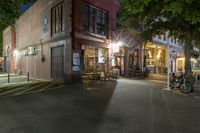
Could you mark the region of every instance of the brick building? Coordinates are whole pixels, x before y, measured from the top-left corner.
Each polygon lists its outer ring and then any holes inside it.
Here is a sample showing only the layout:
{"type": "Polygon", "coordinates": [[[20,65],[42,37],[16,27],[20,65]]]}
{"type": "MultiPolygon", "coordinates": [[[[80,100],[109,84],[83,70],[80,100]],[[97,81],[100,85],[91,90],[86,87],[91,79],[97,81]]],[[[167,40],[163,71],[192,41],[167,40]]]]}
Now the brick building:
{"type": "MultiPolygon", "coordinates": [[[[19,73],[25,75],[29,73],[31,77],[50,80],[62,80],[69,82],[73,79],[80,79],[81,72],[88,72],[100,70],[101,71],[106,71],[107,67],[109,67],[109,57],[108,59],[109,52],[108,47],[109,49],[110,32],[116,29],[116,17],[119,7],[119,0],[37,0],[28,10],[19,17],[15,24],[16,38],[15,49],[12,49],[9,54],[16,53],[11,55],[15,62],[10,59],[11,64],[16,64],[14,69],[9,71],[19,73]]],[[[6,36],[3,36],[5,40],[6,36]]],[[[6,46],[5,42],[3,45],[6,46]]]]}
{"type": "MultiPolygon", "coordinates": [[[[111,32],[115,30],[116,30],[116,22],[117,24],[116,16],[119,9],[119,1],[117,0],[75,0],[73,6],[73,55],[77,53],[80,53],[81,58],[80,63],[80,71],[84,72],[88,72],[101,71],[105,72],[109,70],[109,45],[111,37],[111,32]]],[[[76,62],[73,62],[72,67],[73,72],[74,76],[78,76],[81,72],[76,72],[76,62]]]]}

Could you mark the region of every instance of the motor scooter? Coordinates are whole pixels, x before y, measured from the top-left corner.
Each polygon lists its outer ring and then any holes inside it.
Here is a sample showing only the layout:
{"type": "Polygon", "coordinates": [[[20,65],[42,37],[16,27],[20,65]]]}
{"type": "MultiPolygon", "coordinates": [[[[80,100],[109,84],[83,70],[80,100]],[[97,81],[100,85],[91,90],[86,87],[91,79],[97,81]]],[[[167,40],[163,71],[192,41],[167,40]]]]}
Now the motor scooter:
{"type": "Polygon", "coordinates": [[[191,83],[189,81],[185,81],[183,73],[179,76],[177,78],[173,72],[172,75],[170,79],[170,88],[173,89],[180,89],[181,92],[187,94],[193,91],[193,87],[191,83]]]}

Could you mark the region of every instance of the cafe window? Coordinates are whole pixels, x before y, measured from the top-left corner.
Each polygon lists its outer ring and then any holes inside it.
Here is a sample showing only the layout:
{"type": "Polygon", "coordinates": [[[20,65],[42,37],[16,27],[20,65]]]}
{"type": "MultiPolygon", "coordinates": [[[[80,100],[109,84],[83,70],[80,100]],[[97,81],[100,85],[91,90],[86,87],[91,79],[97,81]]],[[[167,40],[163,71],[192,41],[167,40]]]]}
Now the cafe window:
{"type": "Polygon", "coordinates": [[[53,36],[64,31],[64,6],[63,2],[59,4],[51,9],[51,13],[52,17],[51,16],[52,21],[51,19],[52,23],[52,28],[51,26],[52,30],[52,36],[53,36]]]}
{"type": "Polygon", "coordinates": [[[84,3],[82,6],[82,10],[83,16],[82,14],[83,18],[82,19],[83,31],[91,33],[102,36],[107,37],[107,33],[108,19],[108,15],[107,11],[103,10],[91,5],[84,3]]]}
{"type": "Polygon", "coordinates": [[[107,49],[103,48],[97,48],[93,47],[83,46],[84,54],[84,67],[86,72],[104,71],[105,71],[106,67],[105,69],[106,66],[105,66],[107,63],[107,49]]]}

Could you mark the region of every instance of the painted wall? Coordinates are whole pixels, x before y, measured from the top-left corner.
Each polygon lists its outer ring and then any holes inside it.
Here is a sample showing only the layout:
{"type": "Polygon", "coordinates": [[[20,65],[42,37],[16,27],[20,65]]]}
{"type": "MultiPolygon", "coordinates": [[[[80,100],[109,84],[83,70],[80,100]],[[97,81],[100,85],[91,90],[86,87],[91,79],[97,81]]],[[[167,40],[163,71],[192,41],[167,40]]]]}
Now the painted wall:
{"type": "Polygon", "coordinates": [[[22,14],[16,22],[16,46],[20,53],[17,61],[18,65],[17,66],[19,71],[21,71],[23,75],[27,75],[27,72],[29,72],[31,77],[50,80],[51,78],[51,47],[54,47],[61,44],[59,42],[62,40],[62,42],[68,42],[61,45],[65,46],[65,62],[64,66],[65,68],[64,72],[66,73],[70,73],[71,71],[71,39],[70,35],[71,29],[71,20],[69,16],[70,16],[71,12],[71,0],[38,0],[38,1],[34,3],[32,7],[27,10],[26,12],[22,14]],[[65,9],[64,7],[65,32],[55,37],[51,37],[51,11],[52,7],[53,7],[60,3],[60,2],[64,2],[65,9]],[[35,55],[24,55],[24,50],[25,52],[28,48],[29,47],[34,47],[35,51],[35,55]],[[47,18],[48,22],[47,24],[44,24],[44,19],[47,18]],[[42,57],[46,57],[44,61],[42,61],[42,57]]]}
{"type": "Polygon", "coordinates": [[[11,57],[13,57],[13,51],[15,48],[15,40],[16,42],[15,35],[15,28],[11,26],[7,27],[3,32],[3,53],[4,61],[2,67],[3,65],[3,71],[15,72],[14,71],[14,63],[11,63],[15,60],[11,57]]]}

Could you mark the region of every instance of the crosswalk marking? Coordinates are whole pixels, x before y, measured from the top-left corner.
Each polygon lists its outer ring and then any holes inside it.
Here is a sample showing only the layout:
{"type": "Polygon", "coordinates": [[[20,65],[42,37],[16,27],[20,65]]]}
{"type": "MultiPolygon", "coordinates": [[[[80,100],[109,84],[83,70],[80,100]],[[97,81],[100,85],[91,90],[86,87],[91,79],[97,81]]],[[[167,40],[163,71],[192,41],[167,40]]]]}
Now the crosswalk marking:
{"type": "Polygon", "coordinates": [[[46,89],[51,87],[52,86],[56,84],[57,83],[53,83],[43,88],[38,91],[39,92],[46,90],[46,89]]]}
{"type": "Polygon", "coordinates": [[[58,89],[58,88],[63,86],[63,84],[56,82],[52,82],[44,81],[42,82],[38,82],[25,84],[23,85],[21,84],[13,86],[6,86],[2,88],[0,88],[0,90],[2,89],[6,89],[2,91],[0,91],[0,98],[4,98],[16,96],[26,94],[37,93],[53,89],[58,89]],[[32,88],[29,88],[30,87],[32,88]]]}
{"type": "Polygon", "coordinates": [[[13,95],[19,95],[25,92],[30,91],[34,89],[43,85],[47,84],[49,82],[45,82],[43,83],[42,83],[38,85],[34,86],[30,88],[19,92],[13,95]]]}
{"type": "Polygon", "coordinates": [[[16,91],[25,89],[30,86],[36,84],[37,82],[31,84],[30,83],[22,85],[18,85],[19,86],[19,87],[12,89],[10,88],[14,87],[18,86],[17,85],[15,86],[10,86],[5,90],[8,90],[8,91],[1,93],[0,96],[10,93],[16,91]],[[9,90],[9,89],[10,89],[11,90],[9,90]]]}

